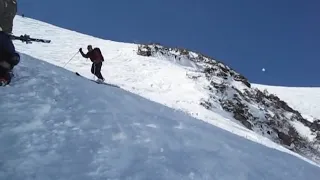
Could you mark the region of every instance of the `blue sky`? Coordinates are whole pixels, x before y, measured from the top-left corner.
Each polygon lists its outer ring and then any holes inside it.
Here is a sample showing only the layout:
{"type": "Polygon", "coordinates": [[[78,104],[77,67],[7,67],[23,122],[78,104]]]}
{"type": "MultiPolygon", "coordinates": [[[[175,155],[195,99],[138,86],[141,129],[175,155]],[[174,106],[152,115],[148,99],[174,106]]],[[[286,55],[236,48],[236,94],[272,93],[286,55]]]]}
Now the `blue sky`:
{"type": "Polygon", "coordinates": [[[219,60],[225,63],[248,78],[250,82],[263,84],[293,86],[320,86],[320,10],[320,0],[270,0],[266,1],[248,0],[138,0],[31,0],[19,0],[18,14],[24,13],[26,16],[50,23],[58,26],[106,39],[127,42],[158,42],[165,45],[183,47],[203,53],[219,60]],[[266,68],[266,72],[261,72],[262,68],[266,68]]]}

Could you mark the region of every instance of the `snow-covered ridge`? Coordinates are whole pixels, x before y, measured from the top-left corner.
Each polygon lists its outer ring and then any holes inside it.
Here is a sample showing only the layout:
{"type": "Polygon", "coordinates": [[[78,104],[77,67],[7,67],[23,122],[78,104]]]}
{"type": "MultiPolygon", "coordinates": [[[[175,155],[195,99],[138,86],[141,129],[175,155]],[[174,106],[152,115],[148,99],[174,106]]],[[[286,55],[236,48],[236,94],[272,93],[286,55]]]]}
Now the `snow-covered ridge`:
{"type": "Polygon", "coordinates": [[[157,44],[145,44],[138,47],[138,54],[142,56],[153,57],[160,57],[168,60],[180,65],[189,67],[193,69],[194,74],[187,76],[195,81],[207,81],[208,85],[201,88],[206,89],[209,96],[207,99],[202,99],[199,103],[206,108],[214,112],[220,113],[221,109],[231,114],[233,118],[239,121],[246,127],[280,144],[284,145],[289,149],[304,155],[320,163],[320,120],[315,120],[311,122],[303,117],[300,112],[292,108],[285,102],[275,95],[268,92],[267,90],[261,91],[255,88],[251,88],[251,85],[247,79],[224,64],[223,63],[200,54],[185,49],[177,48],[170,48],[157,44]]]}
{"type": "Polygon", "coordinates": [[[320,87],[287,87],[275,86],[271,86],[256,84],[252,84],[252,86],[261,90],[262,91],[266,89],[267,90],[271,93],[275,94],[285,101],[293,108],[297,110],[301,113],[303,117],[311,122],[316,121],[314,120],[320,119],[320,104],[319,106],[320,98],[320,87]]]}
{"type": "Polygon", "coordinates": [[[87,61],[78,55],[65,67],[65,63],[77,52],[80,47],[84,48],[89,44],[100,47],[106,60],[102,69],[102,73],[108,82],[120,85],[122,88],[151,100],[183,112],[233,133],[259,143],[300,157],[300,156],[280,146],[271,139],[248,129],[238,120],[235,119],[232,113],[226,112],[218,99],[228,100],[229,97],[225,95],[221,96],[216,91],[215,85],[227,82],[227,84],[237,88],[228,92],[238,91],[243,92],[250,87],[250,83],[242,76],[220,62],[216,61],[210,61],[209,57],[199,55],[198,53],[190,52],[188,56],[185,56],[186,51],[182,52],[164,51],[164,54],[158,53],[154,56],[145,57],[137,54],[139,50],[137,44],[131,44],[99,39],[94,37],[61,28],[45,23],[31,19],[17,16],[14,22],[14,34],[18,35],[27,33],[32,37],[43,38],[52,40],[50,44],[35,43],[26,45],[18,41],[14,41],[18,51],[31,55],[37,58],[55,65],[63,67],[71,71],[76,71],[88,78],[92,78],[90,71],[91,62],[87,61]],[[203,105],[211,101],[216,108],[209,108],[203,105]],[[199,61],[193,61],[202,57],[208,60],[207,62],[199,61]],[[205,68],[210,71],[204,72],[205,68]]]}

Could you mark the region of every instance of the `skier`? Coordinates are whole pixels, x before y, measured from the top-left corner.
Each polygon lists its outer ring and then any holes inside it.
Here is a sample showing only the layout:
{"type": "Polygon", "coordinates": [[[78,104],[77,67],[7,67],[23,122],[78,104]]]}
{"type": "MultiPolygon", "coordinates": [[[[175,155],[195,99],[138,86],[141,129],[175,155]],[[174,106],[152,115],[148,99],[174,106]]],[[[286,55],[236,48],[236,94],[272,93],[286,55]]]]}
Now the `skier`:
{"type": "Polygon", "coordinates": [[[16,0],[0,0],[0,86],[3,86],[9,84],[13,75],[12,71],[15,65],[16,66],[20,61],[20,56],[15,50],[15,48],[10,37],[11,32],[12,34],[13,20],[16,14],[17,6],[16,0]]]}
{"type": "Polygon", "coordinates": [[[104,80],[104,79],[101,73],[102,62],[104,61],[104,58],[99,48],[92,48],[92,45],[87,45],[88,53],[86,54],[84,54],[81,47],[79,50],[81,54],[84,58],[90,58],[90,59],[93,63],[92,62],[91,73],[98,77],[98,82],[103,82],[104,80]]]}

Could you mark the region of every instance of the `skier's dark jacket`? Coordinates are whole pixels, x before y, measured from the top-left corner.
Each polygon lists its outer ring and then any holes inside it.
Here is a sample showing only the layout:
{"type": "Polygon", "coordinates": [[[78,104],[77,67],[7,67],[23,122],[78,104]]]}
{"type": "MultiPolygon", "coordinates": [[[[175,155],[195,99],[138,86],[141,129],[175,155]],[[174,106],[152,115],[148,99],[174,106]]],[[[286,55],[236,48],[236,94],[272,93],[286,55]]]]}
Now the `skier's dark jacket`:
{"type": "Polygon", "coordinates": [[[2,31],[0,31],[0,67],[2,64],[2,67],[7,69],[11,69],[16,65],[18,64],[20,60],[20,56],[19,55],[15,50],[15,48],[9,35],[6,33],[2,31]],[[9,68],[4,65],[4,62],[10,64],[10,66],[9,68]]]}
{"type": "Polygon", "coordinates": [[[83,53],[81,49],[80,51],[81,55],[85,58],[90,58],[91,61],[95,63],[98,63],[104,61],[104,58],[99,48],[94,48],[94,49],[90,51],[86,54],[83,53]]]}

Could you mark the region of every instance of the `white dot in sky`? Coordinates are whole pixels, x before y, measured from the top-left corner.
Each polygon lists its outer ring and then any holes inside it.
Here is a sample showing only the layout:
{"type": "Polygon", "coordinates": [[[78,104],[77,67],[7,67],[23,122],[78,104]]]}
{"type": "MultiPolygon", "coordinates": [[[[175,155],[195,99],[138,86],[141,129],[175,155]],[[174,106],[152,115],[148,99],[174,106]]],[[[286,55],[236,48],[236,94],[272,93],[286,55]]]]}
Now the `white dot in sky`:
{"type": "Polygon", "coordinates": [[[265,72],[266,71],[265,68],[262,68],[262,71],[265,72]]]}

